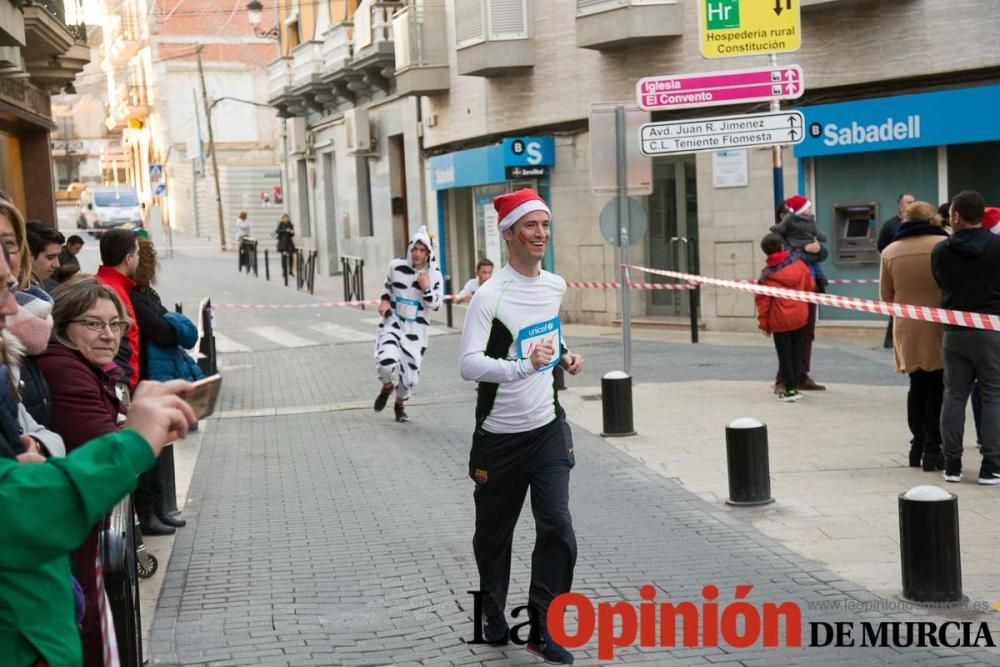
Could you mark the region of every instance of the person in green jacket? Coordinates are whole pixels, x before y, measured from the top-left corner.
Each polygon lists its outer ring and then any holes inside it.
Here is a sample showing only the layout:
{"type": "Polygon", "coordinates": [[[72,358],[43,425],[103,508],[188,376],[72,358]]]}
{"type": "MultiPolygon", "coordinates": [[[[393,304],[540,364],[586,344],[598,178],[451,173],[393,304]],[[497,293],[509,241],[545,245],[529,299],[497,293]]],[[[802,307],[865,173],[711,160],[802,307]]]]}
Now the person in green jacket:
{"type": "MultiPolygon", "coordinates": [[[[0,442],[0,662],[3,666],[30,667],[42,661],[50,667],[74,667],[82,661],[80,638],[75,624],[69,555],[85,538],[91,527],[136,485],[138,475],[151,468],[165,444],[185,438],[190,424],[197,423],[193,411],[177,394],[191,389],[191,383],[178,380],[166,383],[144,382],[138,386],[123,430],[94,439],[63,458],[51,458],[42,463],[23,463],[1,453],[11,451],[8,443],[0,442]]],[[[0,330],[15,309],[7,252],[0,255],[0,330]]]]}

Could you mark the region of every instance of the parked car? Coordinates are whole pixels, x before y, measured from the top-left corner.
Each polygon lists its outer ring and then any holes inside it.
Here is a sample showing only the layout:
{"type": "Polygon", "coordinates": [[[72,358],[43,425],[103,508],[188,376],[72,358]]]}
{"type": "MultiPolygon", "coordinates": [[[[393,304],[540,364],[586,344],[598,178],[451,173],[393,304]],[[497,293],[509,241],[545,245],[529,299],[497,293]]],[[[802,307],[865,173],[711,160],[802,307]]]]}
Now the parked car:
{"type": "Polygon", "coordinates": [[[137,228],[142,226],[141,210],[136,190],[129,186],[103,186],[90,189],[93,212],[93,222],[90,226],[91,231],[99,233],[106,230],[121,227],[132,227],[137,228]]]}

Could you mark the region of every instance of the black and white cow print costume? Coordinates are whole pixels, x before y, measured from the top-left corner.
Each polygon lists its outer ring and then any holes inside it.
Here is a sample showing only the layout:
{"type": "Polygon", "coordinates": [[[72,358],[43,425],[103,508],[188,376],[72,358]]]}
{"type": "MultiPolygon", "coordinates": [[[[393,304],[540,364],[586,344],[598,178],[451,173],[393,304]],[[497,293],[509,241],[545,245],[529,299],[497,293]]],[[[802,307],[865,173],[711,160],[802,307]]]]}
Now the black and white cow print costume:
{"type": "Polygon", "coordinates": [[[392,310],[379,325],[375,346],[376,368],[379,380],[382,384],[397,383],[396,392],[397,400],[405,400],[410,397],[413,387],[417,384],[423,357],[427,346],[429,320],[428,310],[438,310],[443,300],[443,279],[437,265],[432,242],[425,228],[421,227],[410,240],[406,257],[401,259],[394,259],[389,263],[384,292],[380,298],[390,300],[392,310]],[[430,284],[427,290],[420,289],[417,279],[417,270],[413,267],[411,254],[414,244],[419,242],[428,249],[428,258],[423,270],[429,273],[430,284]]]}

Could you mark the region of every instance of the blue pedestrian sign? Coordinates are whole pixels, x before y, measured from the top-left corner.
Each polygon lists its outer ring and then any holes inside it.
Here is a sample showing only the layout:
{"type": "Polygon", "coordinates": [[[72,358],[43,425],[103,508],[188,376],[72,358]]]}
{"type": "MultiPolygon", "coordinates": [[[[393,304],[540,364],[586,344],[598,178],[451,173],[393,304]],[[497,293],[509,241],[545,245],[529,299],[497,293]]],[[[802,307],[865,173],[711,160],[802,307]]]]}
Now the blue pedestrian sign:
{"type": "Polygon", "coordinates": [[[151,183],[157,183],[161,181],[163,177],[163,164],[149,164],[149,175],[151,183]]]}

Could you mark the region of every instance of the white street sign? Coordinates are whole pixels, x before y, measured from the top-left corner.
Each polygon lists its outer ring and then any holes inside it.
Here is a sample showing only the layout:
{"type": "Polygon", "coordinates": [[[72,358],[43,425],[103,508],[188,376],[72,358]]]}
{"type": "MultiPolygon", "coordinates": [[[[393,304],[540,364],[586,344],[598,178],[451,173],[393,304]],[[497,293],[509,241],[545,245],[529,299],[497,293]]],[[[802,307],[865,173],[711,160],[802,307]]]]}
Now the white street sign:
{"type": "Polygon", "coordinates": [[[642,154],[648,156],[723,150],[727,149],[802,143],[804,136],[804,117],[798,110],[770,113],[764,113],[651,123],[645,124],[640,128],[640,147],[642,154]]]}

